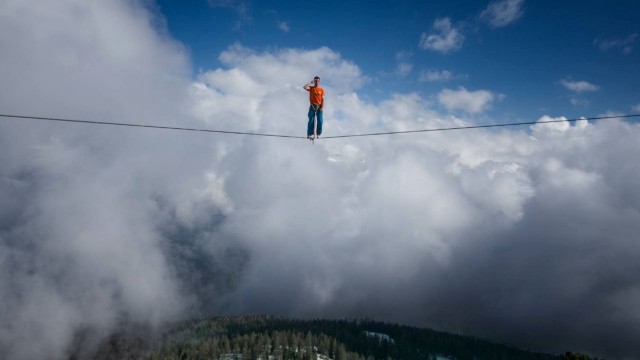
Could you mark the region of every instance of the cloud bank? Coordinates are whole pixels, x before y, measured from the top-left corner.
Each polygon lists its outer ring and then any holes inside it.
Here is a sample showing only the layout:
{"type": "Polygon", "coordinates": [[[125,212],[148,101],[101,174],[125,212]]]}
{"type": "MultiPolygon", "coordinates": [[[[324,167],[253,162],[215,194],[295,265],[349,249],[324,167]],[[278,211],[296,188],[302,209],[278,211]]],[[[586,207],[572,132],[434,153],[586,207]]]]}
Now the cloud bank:
{"type": "MultiPolygon", "coordinates": [[[[92,346],[128,322],[160,326],[163,322],[205,314],[263,313],[303,317],[369,317],[459,332],[545,351],[583,351],[619,359],[640,352],[634,336],[640,329],[637,265],[640,213],[638,125],[621,121],[539,124],[526,129],[454,132],[318,141],[315,146],[301,140],[212,135],[5,120],[0,123],[0,279],[0,348],[8,359],[65,358],[72,350],[90,358],[92,346]]],[[[327,92],[326,135],[475,124],[472,119],[439,111],[418,94],[395,94],[376,104],[363,100],[357,93],[366,80],[359,67],[331,49],[281,49],[261,53],[236,43],[219,54],[223,66],[190,79],[188,61],[180,45],[168,38],[151,10],[129,2],[43,4],[35,5],[10,0],[1,4],[0,45],[9,50],[0,60],[0,89],[0,108],[12,113],[303,135],[306,123],[307,95],[301,85],[320,74],[327,92]]],[[[496,98],[490,90],[468,91],[464,88],[441,93],[445,108],[479,114],[496,98]]]]}

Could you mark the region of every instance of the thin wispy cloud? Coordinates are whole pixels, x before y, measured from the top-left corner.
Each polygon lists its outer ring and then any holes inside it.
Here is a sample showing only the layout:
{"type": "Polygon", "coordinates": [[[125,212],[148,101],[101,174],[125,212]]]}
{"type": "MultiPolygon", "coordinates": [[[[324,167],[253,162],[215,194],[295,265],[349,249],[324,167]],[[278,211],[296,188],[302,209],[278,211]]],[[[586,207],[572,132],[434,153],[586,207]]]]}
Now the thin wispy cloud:
{"type": "Polygon", "coordinates": [[[640,103],[637,104],[633,106],[632,105],[632,110],[636,112],[640,112],[640,103]]]}
{"type": "Polygon", "coordinates": [[[570,101],[571,104],[576,107],[586,107],[589,105],[589,101],[587,99],[575,96],[571,96],[569,101],[570,101]]]}
{"type": "Polygon", "coordinates": [[[598,47],[601,51],[606,51],[614,49],[617,49],[621,51],[625,54],[631,53],[634,47],[638,35],[637,33],[633,33],[628,36],[624,38],[616,39],[611,39],[605,40],[597,37],[594,41],[594,45],[598,47]]]}
{"type": "Polygon", "coordinates": [[[523,8],[524,0],[500,0],[498,1],[494,1],[488,5],[486,9],[481,12],[480,17],[483,21],[487,22],[490,26],[495,28],[507,26],[507,25],[511,24],[520,18],[524,12],[523,8]]]}
{"type": "Polygon", "coordinates": [[[398,64],[396,68],[396,72],[399,76],[404,77],[408,76],[411,72],[413,68],[413,64],[404,62],[402,62],[398,64]]]}
{"type": "Polygon", "coordinates": [[[446,70],[436,70],[433,69],[429,70],[425,70],[421,71],[418,81],[423,82],[445,82],[453,79],[457,77],[462,77],[459,75],[455,75],[452,71],[446,70]]]}
{"type": "Polygon", "coordinates": [[[399,51],[395,56],[397,63],[395,73],[401,77],[405,77],[409,75],[412,71],[413,65],[410,61],[413,54],[407,51],[399,51]]]}
{"type": "Polygon", "coordinates": [[[436,19],[432,26],[432,31],[429,33],[422,33],[419,43],[419,47],[424,50],[429,50],[444,53],[454,52],[461,49],[465,39],[465,36],[460,31],[452,25],[450,18],[446,17],[444,18],[436,19]]]}
{"type": "Polygon", "coordinates": [[[395,59],[398,61],[406,61],[410,60],[413,55],[413,53],[409,51],[403,50],[402,51],[398,51],[395,55],[395,59]]]}
{"type": "Polygon", "coordinates": [[[246,15],[249,11],[249,7],[248,3],[244,0],[208,0],[209,5],[212,7],[217,7],[230,9],[236,12],[240,15],[246,15]]]}
{"type": "Polygon", "coordinates": [[[575,81],[568,79],[563,79],[559,82],[563,87],[571,92],[569,100],[572,106],[580,108],[585,108],[590,105],[590,101],[584,97],[585,94],[595,92],[599,90],[599,86],[593,84],[586,81],[575,81]]]}
{"type": "Polygon", "coordinates": [[[237,22],[236,27],[239,27],[252,21],[250,6],[247,0],[208,0],[209,6],[216,8],[222,8],[230,10],[235,12],[239,16],[240,20],[237,22]]]}
{"type": "Polygon", "coordinates": [[[578,93],[593,92],[599,90],[599,86],[590,83],[586,81],[575,81],[567,79],[562,79],[560,82],[561,85],[568,90],[578,93]]]}
{"type": "Polygon", "coordinates": [[[288,32],[290,31],[290,27],[288,23],[289,22],[283,21],[277,21],[277,25],[280,30],[284,32],[288,32]]]}

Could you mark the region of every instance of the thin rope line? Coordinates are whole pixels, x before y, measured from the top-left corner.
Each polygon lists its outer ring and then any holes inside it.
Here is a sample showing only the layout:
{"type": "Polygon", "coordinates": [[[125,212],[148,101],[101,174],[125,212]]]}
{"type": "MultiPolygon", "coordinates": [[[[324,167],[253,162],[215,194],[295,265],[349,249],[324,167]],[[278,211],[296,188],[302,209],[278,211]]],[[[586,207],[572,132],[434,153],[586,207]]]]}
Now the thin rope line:
{"type": "Polygon", "coordinates": [[[371,136],[386,135],[403,134],[425,132],[447,131],[454,130],[460,130],[497,127],[517,126],[541,124],[563,122],[572,122],[594,120],[601,120],[619,118],[623,118],[640,117],[640,114],[632,114],[628,115],[609,116],[560,120],[547,120],[531,122],[509,123],[500,124],[478,125],[443,128],[426,129],[401,131],[370,133],[345,135],[329,136],[323,137],[324,139],[371,136]]]}
{"type": "MultiPolygon", "coordinates": [[[[0,114],[0,117],[37,120],[88,124],[134,127],[158,129],[215,133],[228,134],[257,136],[287,138],[306,139],[306,137],[300,136],[250,132],[233,131],[177,127],[111,122],[83,120],[17,115],[0,114]]],[[[640,113],[624,115],[569,119],[565,120],[548,120],[529,122],[509,123],[497,124],[465,126],[442,128],[411,130],[357,134],[330,136],[323,136],[322,139],[329,139],[357,137],[387,135],[404,134],[426,132],[430,132],[473,129],[499,127],[517,126],[543,124],[562,122],[593,121],[620,118],[625,118],[640,117],[640,113]]]]}
{"type": "Polygon", "coordinates": [[[107,125],[118,126],[135,127],[159,129],[170,130],[191,131],[215,133],[258,136],[289,138],[295,138],[306,139],[306,137],[300,136],[285,135],[262,133],[248,132],[217,130],[180,127],[175,127],[151,125],[139,124],[123,123],[96,121],[69,119],[58,118],[40,117],[13,115],[0,114],[0,117],[25,119],[62,122],[79,123],[88,124],[107,125]]]}

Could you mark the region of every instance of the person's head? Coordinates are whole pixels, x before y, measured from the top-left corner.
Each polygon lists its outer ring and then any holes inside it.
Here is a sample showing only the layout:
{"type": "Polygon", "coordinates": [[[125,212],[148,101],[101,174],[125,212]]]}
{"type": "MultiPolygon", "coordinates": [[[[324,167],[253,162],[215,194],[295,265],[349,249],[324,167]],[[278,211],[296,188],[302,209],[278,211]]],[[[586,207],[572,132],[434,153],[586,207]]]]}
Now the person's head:
{"type": "Polygon", "coordinates": [[[313,82],[316,86],[318,85],[320,81],[320,77],[319,76],[315,76],[313,80],[313,82]]]}

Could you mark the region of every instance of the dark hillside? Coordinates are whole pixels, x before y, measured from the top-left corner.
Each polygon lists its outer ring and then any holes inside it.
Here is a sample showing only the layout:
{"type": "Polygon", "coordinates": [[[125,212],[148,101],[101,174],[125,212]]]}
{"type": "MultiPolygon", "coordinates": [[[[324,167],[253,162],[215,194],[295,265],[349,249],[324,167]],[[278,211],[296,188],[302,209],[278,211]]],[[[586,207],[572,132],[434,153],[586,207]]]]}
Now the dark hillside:
{"type": "Polygon", "coordinates": [[[547,360],[567,358],[565,356],[536,353],[475,338],[419,328],[365,320],[294,320],[261,316],[245,316],[241,317],[222,317],[184,322],[167,331],[161,340],[141,351],[133,346],[136,342],[130,339],[111,340],[100,352],[101,358],[158,359],[223,359],[227,360],[282,359],[304,359],[366,360],[377,359],[478,360],[482,359],[501,360],[547,360]]]}
{"type": "Polygon", "coordinates": [[[262,316],[244,316],[240,317],[220,317],[182,322],[164,330],[164,334],[159,337],[152,335],[149,329],[140,328],[130,329],[108,339],[93,353],[86,351],[74,351],[68,358],[74,360],[88,358],[102,360],[145,359],[152,360],[167,359],[194,360],[345,360],[389,360],[393,359],[458,360],[597,360],[581,354],[568,352],[562,355],[537,353],[476,338],[420,328],[365,320],[295,320],[262,316]]]}

